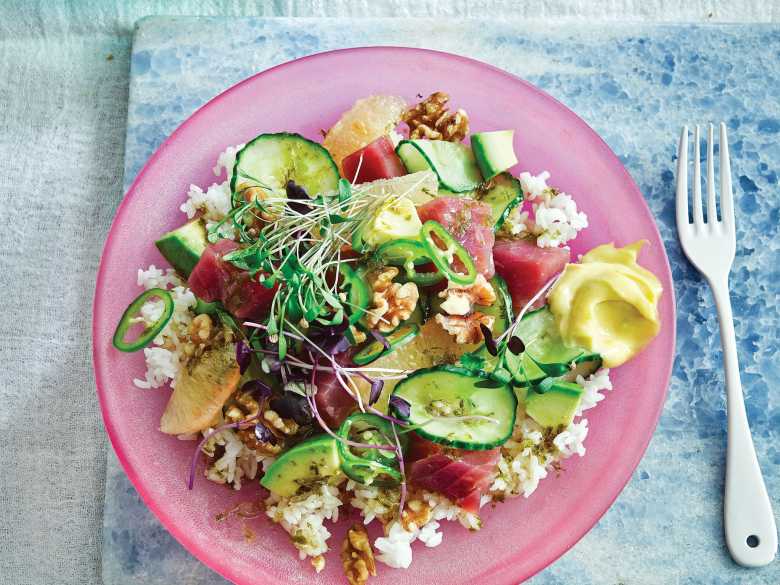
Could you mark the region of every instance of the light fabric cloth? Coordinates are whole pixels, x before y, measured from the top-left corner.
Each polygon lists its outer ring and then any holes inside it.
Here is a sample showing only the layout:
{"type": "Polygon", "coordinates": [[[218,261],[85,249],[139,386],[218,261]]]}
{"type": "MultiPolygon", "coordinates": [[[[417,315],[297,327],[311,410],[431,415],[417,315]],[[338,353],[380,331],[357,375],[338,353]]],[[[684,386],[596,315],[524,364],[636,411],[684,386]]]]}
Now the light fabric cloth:
{"type": "Polygon", "coordinates": [[[82,2],[7,1],[0,5],[0,295],[3,310],[0,319],[0,433],[4,442],[0,459],[0,580],[4,585],[100,583],[105,438],[95,394],[90,351],[91,300],[99,253],[121,193],[130,44],[133,22],[148,14],[256,15],[273,16],[510,16],[555,20],[780,21],[780,4],[759,0],[718,3],[704,1],[618,0],[605,3],[555,0],[547,2],[396,0],[386,2],[333,0],[277,0],[273,2],[157,1],[90,0],[82,2]]]}

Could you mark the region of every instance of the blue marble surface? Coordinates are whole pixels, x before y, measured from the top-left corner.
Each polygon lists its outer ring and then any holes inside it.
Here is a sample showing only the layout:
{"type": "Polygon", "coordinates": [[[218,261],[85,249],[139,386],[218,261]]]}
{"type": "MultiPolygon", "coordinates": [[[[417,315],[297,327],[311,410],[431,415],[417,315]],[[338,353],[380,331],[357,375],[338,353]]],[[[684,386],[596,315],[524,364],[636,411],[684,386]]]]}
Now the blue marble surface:
{"type": "MultiPolygon", "coordinates": [[[[668,398],[659,427],[631,482],[597,526],[560,560],[529,581],[534,584],[780,584],[780,561],[759,570],[745,570],[732,563],[723,543],[721,517],[726,419],[718,331],[712,298],[703,281],[683,257],[674,229],[674,172],[677,132],[683,123],[726,121],[730,130],[733,173],[737,198],[739,247],[732,274],[732,295],[747,409],[767,483],[777,513],[780,507],[780,362],[776,362],[780,324],[780,192],[778,188],[780,150],[780,28],[767,26],[529,26],[511,22],[379,20],[221,19],[152,18],[140,21],[133,49],[126,157],[126,188],[151,153],[181,121],[218,92],[256,71],[307,54],[335,48],[373,44],[421,46],[464,54],[491,63],[524,77],[565,103],[587,121],[615,151],[638,184],[658,222],[672,266],[678,305],[678,350],[668,398]]],[[[196,561],[173,540],[142,503],[113,458],[108,465],[105,506],[103,573],[106,585],[182,583],[213,584],[226,582],[196,561]]]]}

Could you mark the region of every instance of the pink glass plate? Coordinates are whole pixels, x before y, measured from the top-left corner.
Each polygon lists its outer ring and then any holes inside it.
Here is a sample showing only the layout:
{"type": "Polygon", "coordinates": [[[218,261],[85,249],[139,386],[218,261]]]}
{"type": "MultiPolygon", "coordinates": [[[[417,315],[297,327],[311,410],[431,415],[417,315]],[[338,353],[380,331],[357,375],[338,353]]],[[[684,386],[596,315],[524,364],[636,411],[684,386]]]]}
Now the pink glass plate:
{"type": "Polygon", "coordinates": [[[261,518],[248,521],[255,540],[246,542],[240,520],[216,522],[213,516],[260,493],[255,484],[237,493],[199,477],[192,493],[184,485],[194,444],[163,435],[156,430],[169,393],[164,389],[146,391],[135,388],[131,380],[144,374],[143,355],[120,354],[111,347],[112,332],[126,305],[140,292],[135,283],[137,267],[166,265],[152,243],[159,235],[185,221],[178,209],[191,182],[205,187],[215,181],[211,169],[224,146],[245,142],[261,132],[289,130],[316,139],[358,98],[372,94],[399,94],[412,103],[417,95],[444,89],[452,95],[454,104],[468,111],[474,131],[516,128],[515,148],[523,170],[552,172],[552,184],[574,195],[592,225],[573,244],[574,256],[606,241],[623,245],[644,237],[650,242],[640,261],[660,277],[665,290],[661,303],[662,332],[637,359],[613,372],[614,392],[588,415],[587,457],[567,459],[563,474],[545,479],[533,495],[483,510],[483,530],[472,534],[453,522],[446,525],[444,542],[433,550],[416,543],[412,568],[406,571],[380,565],[374,584],[515,584],[544,568],[573,545],[596,523],[625,485],[646,449],[664,402],[674,354],[675,324],[672,282],[667,257],[653,218],[633,180],[600,137],[569,109],[525,81],[485,63],[436,51],[390,47],[345,49],[314,55],[275,67],[237,84],[198,110],[165,141],[140,172],[118,210],[105,245],[96,284],[93,329],[94,361],[98,393],[108,435],[123,467],[145,502],[172,534],[199,560],[238,584],[344,583],[338,551],[346,522],[334,528],[327,568],[318,576],[299,558],[282,529],[261,518]]]}

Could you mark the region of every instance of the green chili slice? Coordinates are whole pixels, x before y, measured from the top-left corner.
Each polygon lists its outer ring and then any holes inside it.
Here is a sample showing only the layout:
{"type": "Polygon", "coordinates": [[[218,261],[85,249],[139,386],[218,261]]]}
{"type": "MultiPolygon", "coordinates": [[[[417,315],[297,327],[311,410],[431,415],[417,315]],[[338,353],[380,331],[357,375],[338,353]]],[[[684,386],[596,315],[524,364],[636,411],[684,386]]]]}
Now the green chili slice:
{"type": "Polygon", "coordinates": [[[349,305],[347,311],[349,315],[349,324],[353,325],[359,321],[367,311],[370,303],[370,291],[365,278],[365,269],[362,268],[354,269],[346,263],[341,265],[339,269],[343,277],[342,287],[347,289],[347,297],[349,305]]]}
{"type": "Polygon", "coordinates": [[[420,234],[421,239],[427,253],[439,270],[452,282],[461,285],[469,285],[474,283],[477,273],[473,259],[463,246],[438,222],[430,220],[423,224],[420,234]],[[456,271],[453,265],[457,258],[465,269],[465,273],[456,271]]]}
{"type": "Polygon", "coordinates": [[[398,239],[384,244],[378,248],[376,252],[377,260],[384,264],[403,267],[405,280],[424,286],[434,285],[444,279],[445,275],[441,273],[437,267],[435,271],[421,271],[418,266],[433,263],[428,252],[423,244],[419,241],[408,239],[398,239]]]}
{"type": "MultiPolygon", "coordinates": [[[[391,487],[399,485],[402,481],[397,454],[393,451],[368,447],[360,448],[349,445],[343,441],[339,441],[338,445],[342,470],[349,478],[361,484],[391,487]]],[[[371,445],[395,446],[392,423],[376,415],[368,413],[355,413],[346,419],[339,428],[339,436],[350,441],[371,445]]],[[[408,438],[406,434],[398,434],[402,450],[406,448],[408,438]]]]}
{"type": "Polygon", "coordinates": [[[174,306],[173,298],[168,290],[153,288],[143,293],[130,303],[121,318],[113,337],[113,344],[116,349],[125,352],[135,352],[147,346],[164,328],[172,317],[174,306]],[[139,317],[142,306],[152,298],[159,298],[163,303],[163,310],[160,316],[154,323],[146,325],[141,333],[135,340],[129,341],[124,338],[132,326],[144,321],[139,317]]]}
{"type": "Polygon", "coordinates": [[[420,333],[420,328],[418,324],[414,323],[408,323],[399,326],[391,333],[384,337],[389,347],[385,347],[385,344],[378,340],[370,341],[359,351],[354,355],[352,359],[355,364],[360,366],[368,364],[392,352],[413,340],[420,333]]]}

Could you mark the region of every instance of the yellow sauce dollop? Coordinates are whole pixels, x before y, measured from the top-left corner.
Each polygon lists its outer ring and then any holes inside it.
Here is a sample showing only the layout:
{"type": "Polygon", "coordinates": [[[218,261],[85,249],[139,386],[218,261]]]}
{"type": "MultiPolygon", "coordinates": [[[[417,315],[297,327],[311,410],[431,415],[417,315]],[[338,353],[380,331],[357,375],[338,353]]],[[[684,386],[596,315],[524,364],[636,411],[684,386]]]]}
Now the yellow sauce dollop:
{"type": "Polygon", "coordinates": [[[646,241],[641,240],[622,248],[615,248],[613,244],[600,245],[583,256],[579,264],[568,264],[549,294],[549,305],[560,331],[564,343],[570,346],[580,346],[602,355],[604,367],[616,367],[628,361],[655,337],[660,329],[658,302],[663,289],[655,275],[637,263],[637,255],[646,241]]]}

